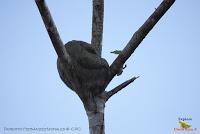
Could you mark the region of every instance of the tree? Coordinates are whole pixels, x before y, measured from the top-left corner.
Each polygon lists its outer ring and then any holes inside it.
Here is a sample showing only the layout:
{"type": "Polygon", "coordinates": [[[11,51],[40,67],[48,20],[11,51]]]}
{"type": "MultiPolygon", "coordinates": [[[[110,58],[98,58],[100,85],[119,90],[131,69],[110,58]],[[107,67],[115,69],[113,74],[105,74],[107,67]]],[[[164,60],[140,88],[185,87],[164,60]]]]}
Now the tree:
{"type": "Polygon", "coordinates": [[[123,89],[139,77],[134,77],[124,82],[113,89],[109,91],[105,91],[107,86],[116,75],[120,75],[124,67],[123,66],[129,57],[133,54],[135,50],[146,36],[160,19],[167,11],[173,4],[176,0],[165,0],[157,7],[153,13],[139,29],[134,33],[132,37],[128,43],[109,67],[106,60],[101,57],[102,45],[103,27],[104,5],[104,0],[93,0],[93,7],[92,30],[92,35],[91,44],[81,41],[70,41],[64,45],[60,37],[49,10],[44,0],[35,0],[41,15],[46,28],[56,52],[58,56],[57,65],[59,74],[64,83],[78,95],[83,103],[85,109],[88,117],[89,123],[90,134],[105,134],[104,125],[104,113],[105,103],[115,94],[119,91],[123,89]]]}

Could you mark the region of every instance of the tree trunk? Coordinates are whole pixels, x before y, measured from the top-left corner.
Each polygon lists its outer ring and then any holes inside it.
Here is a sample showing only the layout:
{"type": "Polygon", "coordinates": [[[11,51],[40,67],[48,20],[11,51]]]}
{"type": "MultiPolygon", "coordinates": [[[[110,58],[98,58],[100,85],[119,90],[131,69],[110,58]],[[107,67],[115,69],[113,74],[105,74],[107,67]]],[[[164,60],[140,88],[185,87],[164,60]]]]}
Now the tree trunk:
{"type": "Polygon", "coordinates": [[[85,108],[88,118],[89,124],[89,128],[90,134],[105,134],[104,117],[105,100],[105,98],[100,96],[94,96],[89,99],[86,100],[88,100],[87,103],[84,99],[84,103],[83,101],[85,108]]]}
{"type": "Polygon", "coordinates": [[[134,77],[126,81],[110,91],[106,92],[105,89],[112,79],[122,71],[124,63],[125,63],[146,36],[159,20],[173,4],[176,0],[164,0],[160,5],[141,27],[133,35],[130,41],[110,66],[109,65],[106,60],[101,57],[102,42],[103,32],[103,22],[104,4],[104,0],[93,0],[93,11],[92,34],[92,41],[91,45],[88,43],[81,41],[72,41],[68,42],[65,46],[61,40],[59,34],[52,18],[49,10],[44,0],[35,0],[47,30],[58,56],[58,62],[57,60],[58,70],[59,74],[64,83],[71,89],[76,92],[82,101],[88,117],[90,134],[105,134],[104,117],[104,112],[105,104],[108,99],[138,78],[139,77],[134,77]]]}
{"type": "Polygon", "coordinates": [[[105,134],[104,125],[104,111],[90,112],[89,110],[87,113],[89,124],[89,128],[90,134],[105,134]]]}

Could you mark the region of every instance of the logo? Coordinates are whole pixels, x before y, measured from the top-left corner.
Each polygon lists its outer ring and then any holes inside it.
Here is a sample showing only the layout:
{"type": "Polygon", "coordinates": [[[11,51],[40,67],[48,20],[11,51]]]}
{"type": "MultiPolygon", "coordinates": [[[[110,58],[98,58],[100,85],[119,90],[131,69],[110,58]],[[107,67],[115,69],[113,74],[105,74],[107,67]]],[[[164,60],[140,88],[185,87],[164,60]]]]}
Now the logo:
{"type": "Polygon", "coordinates": [[[177,133],[182,133],[180,134],[185,133],[192,134],[196,134],[197,130],[198,129],[194,127],[190,124],[192,123],[192,118],[180,118],[179,116],[177,123],[178,121],[177,125],[178,123],[179,127],[174,128],[174,133],[179,134],[177,133]]]}

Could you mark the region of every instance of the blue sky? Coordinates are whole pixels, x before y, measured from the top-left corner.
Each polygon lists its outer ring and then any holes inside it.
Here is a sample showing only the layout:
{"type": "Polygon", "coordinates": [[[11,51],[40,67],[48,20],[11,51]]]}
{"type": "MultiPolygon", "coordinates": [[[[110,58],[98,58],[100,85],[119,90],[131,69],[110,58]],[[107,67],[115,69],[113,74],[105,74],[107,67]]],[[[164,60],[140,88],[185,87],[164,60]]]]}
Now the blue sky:
{"type": "MultiPolygon", "coordinates": [[[[137,49],[130,59],[126,62],[127,66],[123,73],[120,77],[116,77],[106,89],[109,90],[126,80],[134,76],[141,76],[134,83],[130,85],[124,90],[116,95],[106,104],[105,115],[105,120],[106,134],[136,133],[139,134],[154,134],[158,133],[167,134],[173,133],[174,128],[179,127],[178,118],[181,117],[192,118],[191,125],[199,131],[200,127],[199,104],[200,90],[200,58],[200,40],[199,36],[200,26],[200,4],[199,0],[185,1],[178,0],[159,22],[137,49]]],[[[0,35],[0,59],[1,63],[0,70],[0,104],[1,108],[0,113],[0,133],[12,133],[4,130],[5,127],[34,127],[38,128],[45,127],[80,127],[81,131],[68,131],[65,133],[74,134],[88,134],[88,120],[81,102],[77,95],[66,87],[60,79],[57,72],[56,63],[57,57],[42,21],[37,8],[33,0],[21,0],[15,1],[7,0],[0,3],[0,26],[1,30],[0,35]]],[[[133,34],[143,23],[155,9],[160,4],[161,0],[127,0],[121,1],[105,0],[104,34],[103,47],[103,56],[110,64],[117,57],[109,52],[116,49],[122,49],[127,43],[133,34]]],[[[71,40],[82,40],[90,43],[91,31],[92,2],[88,0],[58,0],[60,1],[46,0],[64,43],[71,40]]],[[[28,132],[19,131],[14,133],[23,134],[28,132]]]]}

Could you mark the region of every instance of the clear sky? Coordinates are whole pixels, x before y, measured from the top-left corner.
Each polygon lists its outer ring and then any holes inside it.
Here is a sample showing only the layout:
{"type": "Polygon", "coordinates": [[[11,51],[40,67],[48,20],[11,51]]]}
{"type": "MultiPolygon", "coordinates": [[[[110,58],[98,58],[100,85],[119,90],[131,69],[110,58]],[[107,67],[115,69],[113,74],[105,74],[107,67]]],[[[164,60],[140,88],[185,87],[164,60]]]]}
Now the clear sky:
{"type": "MultiPolygon", "coordinates": [[[[109,90],[126,80],[134,76],[141,76],[134,83],[130,85],[124,90],[116,95],[106,104],[105,115],[105,124],[106,134],[170,134],[174,133],[174,128],[180,127],[178,123],[178,117],[193,118],[189,123],[200,132],[200,64],[200,0],[177,0],[170,10],[168,11],[137,49],[130,59],[126,62],[127,66],[123,73],[120,77],[116,77],[106,89],[109,90]]],[[[30,127],[34,128],[51,127],[56,127],[60,128],[65,127],[78,127],[82,130],[76,131],[68,131],[64,133],[71,134],[88,134],[88,121],[82,103],[75,93],[68,89],[60,79],[57,71],[56,62],[57,57],[42,21],[41,17],[33,0],[6,0],[1,2],[0,7],[0,59],[1,63],[0,70],[0,133],[10,134],[12,131],[5,131],[4,128],[19,128],[30,127]]],[[[111,0],[105,0],[104,34],[103,47],[103,56],[110,64],[117,57],[109,52],[116,49],[122,49],[127,43],[133,34],[143,23],[161,2],[161,0],[125,0],[121,1],[111,0]]],[[[46,0],[62,39],[65,42],[72,40],[82,40],[90,43],[91,33],[92,4],[91,0],[46,0]]],[[[24,134],[29,132],[15,131],[14,134],[24,134]]],[[[63,132],[56,132],[56,134],[60,134],[63,132]]],[[[40,133],[35,131],[30,133],[40,133]]]]}

